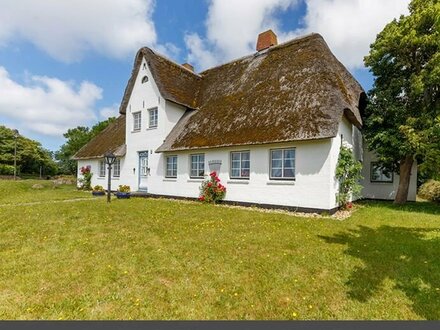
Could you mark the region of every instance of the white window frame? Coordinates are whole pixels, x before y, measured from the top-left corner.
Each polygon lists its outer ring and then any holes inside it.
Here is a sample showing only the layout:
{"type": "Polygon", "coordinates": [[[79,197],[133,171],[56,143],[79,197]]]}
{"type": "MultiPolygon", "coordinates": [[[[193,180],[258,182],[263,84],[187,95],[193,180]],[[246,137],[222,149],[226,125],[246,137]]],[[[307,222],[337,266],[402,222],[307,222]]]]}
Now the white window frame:
{"type": "Polygon", "coordinates": [[[195,178],[197,179],[204,178],[205,170],[205,156],[204,152],[199,154],[191,154],[190,157],[190,178],[195,178]],[[197,174],[198,175],[193,175],[194,170],[197,174]],[[195,159],[197,160],[193,161],[193,157],[197,158],[195,159]],[[196,167],[194,168],[193,166],[195,163],[196,167]]]}
{"type": "Polygon", "coordinates": [[[157,107],[155,108],[148,109],[149,121],[149,127],[150,129],[159,127],[158,126],[158,109],[157,107]]]}
{"type": "Polygon", "coordinates": [[[232,151],[230,154],[230,178],[233,179],[238,179],[249,180],[250,178],[250,152],[249,150],[246,150],[242,151],[232,151]],[[246,160],[243,160],[243,154],[248,154],[248,157],[249,167],[244,167],[243,164],[246,160]],[[234,167],[234,163],[237,162],[233,160],[234,156],[234,154],[238,154],[239,155],[239,159],[238,161],[239,167],[237,168],[234,167]],[[233,173],[234,169],[238,169],[239,171],[239,175],[234,177],[233,173]],[[246,170],[248,171],[248,175],[243,175],[243,171],[247,171],[246,170]]]}
{"type": "Polygon", "coordinates": [[[269,169],[269,174],[270,180],[279,180],[294,181],[296,177],[296,148],[292,147],[288,147],[290,148],[282,148],[270,149],[269,155],[269,160],[270,164],[269,169]],[[273,176],[273,153],[278,151],[281,151],[282,155],[281,162],[281,167],[280,167],[275,168],[281,170],[281,175],[280,177],[276,176],[273,176]],[[285,155],[286,151],[293,151],[294,154],[293,159],[293,167],[285,167],[285,155]],[[285,176],[285,170],[287,169],[292,169],[293,171],[293,176],[285,176]]]}
{"type": "Polygon", "coordinates": [[[177,178],[177,172],[178,160],[178,156],[176,155],[171,155],[166,157],[165,168],[165,177],[168,178],[177,178]]]}
{"type": "Polygon", "coordinates": [[[106,165],[104,160],[100,160],[102,161],[99,161],[99,177],[105,177],[106,171],[106,166],[104,165],[106,165]]]}
{"type": "Polygon", "coordinates": [[[112,165],[113,173],[113,177],[117,177],[116,178],[120,177],[121,164],[120,159],[116,159],[114,164],[112,165]]]}
{"type": "Polygon", "coordinates": [[[131,115],[133,115],[133,131],[136,132],[140,131],[142,127],[142,115],[141,111],[137,111],[139,112],[135,112],[131,115]]]}
{"type": "Polygon", "coordinates": [[[389,178],[384,174],[385,170],[381,167],[380,166],[378,162],[371,162],[370,165],[370,182],[373,183],[385,183],[392,184],[394,181],[394,174],[391,170],[390,172],[391,176],[389,178]],[[373,173],[376,171],[374,170],[379,171],[378,178],[379,179],[373,179],[373,173]]]}

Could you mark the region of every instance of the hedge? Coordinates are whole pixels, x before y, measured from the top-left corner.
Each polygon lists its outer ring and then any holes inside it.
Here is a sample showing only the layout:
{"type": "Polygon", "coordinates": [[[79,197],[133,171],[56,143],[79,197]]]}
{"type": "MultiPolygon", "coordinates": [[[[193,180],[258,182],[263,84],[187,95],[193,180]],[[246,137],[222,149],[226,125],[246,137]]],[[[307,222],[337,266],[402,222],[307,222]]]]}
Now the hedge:
{"type": "Polygon", "coordinates": [[[5,164],[0,164],[0,175],[13,175],[14,173],[14,166],[5,164]]]}

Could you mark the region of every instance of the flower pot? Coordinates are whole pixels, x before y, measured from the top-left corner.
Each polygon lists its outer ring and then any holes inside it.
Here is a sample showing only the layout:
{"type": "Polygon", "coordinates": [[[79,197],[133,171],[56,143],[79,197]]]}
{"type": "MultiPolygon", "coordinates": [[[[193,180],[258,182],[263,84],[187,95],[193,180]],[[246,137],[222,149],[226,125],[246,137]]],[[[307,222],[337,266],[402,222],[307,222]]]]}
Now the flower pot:
{"type": "Polygon", "coordinates": [[[116,192],[116,194],[115,194],[118,199],[129,199],[130,197],[130,192],[116,192]]]}
{"type": "Polygon", "coordinates": [[[103,191],[92,191],[92,195],[95,196],[104,196],[105,194],[105,192],[103,191]]]}

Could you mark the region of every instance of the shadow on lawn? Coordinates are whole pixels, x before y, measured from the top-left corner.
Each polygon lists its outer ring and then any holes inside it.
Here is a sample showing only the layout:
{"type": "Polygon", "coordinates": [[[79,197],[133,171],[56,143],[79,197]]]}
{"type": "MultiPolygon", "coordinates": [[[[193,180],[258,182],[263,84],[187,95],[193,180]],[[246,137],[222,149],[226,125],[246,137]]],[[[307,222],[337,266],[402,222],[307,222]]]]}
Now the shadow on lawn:
{"type": "Polygon", "coordinates": [[[361,225],[358,229],[328,237],[319,236],[329,243],[348,245],[345,254],[361,259],[364,263],[364,267],[355,267],[346,285],[349,287],[348,296],[361,302],[365,302],[377,292],[381,290],[384,280],[388,278],[394,281],[398,289],[405,293],[412,302],[412,309],[419,315],[427,319],[440,319],[440,230],[435,229],[382,226],[378,228],[372,228],[361,225]]]}

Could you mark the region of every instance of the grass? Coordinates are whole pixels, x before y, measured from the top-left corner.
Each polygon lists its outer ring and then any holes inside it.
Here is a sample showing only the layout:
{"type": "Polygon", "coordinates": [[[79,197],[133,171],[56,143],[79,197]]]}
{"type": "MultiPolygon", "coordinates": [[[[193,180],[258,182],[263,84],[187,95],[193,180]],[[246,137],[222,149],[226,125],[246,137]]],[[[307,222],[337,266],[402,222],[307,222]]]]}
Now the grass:
{"type": "MultiPolygon", "coordinates": [[[[413,203],[400,208],[384,202],[362,202],[351,218],[341,221],[324,218],[301,218],[290,215],[166,200],[141,199],[115,200],[108,206],[103,197],[72,203],[0,207],[0,319],[440,319],[440,206],[428,203],[413,203]]],[[[26,187],[28,182],[0,182],[0,189],[12,191],[10,200],[4,195],[2,204],[21,202],[20,195],[27,200],[68,198],[81,195],[71,187],[33,191],[26,187]]]]}

